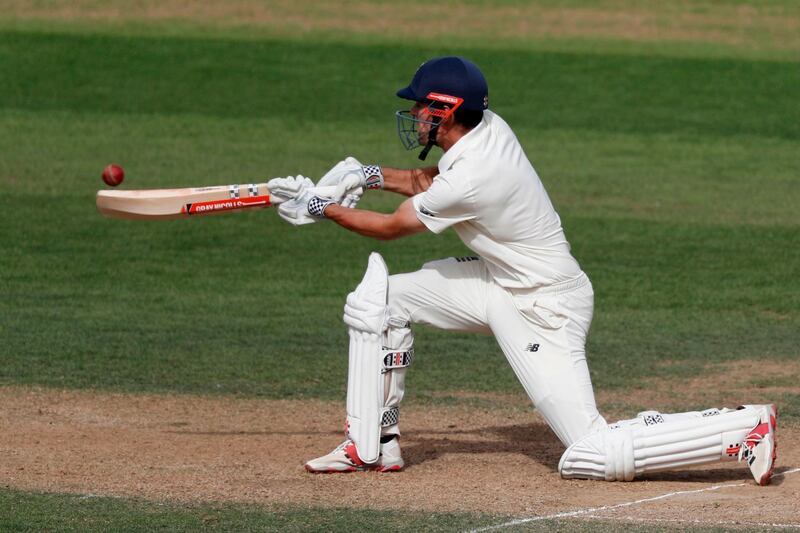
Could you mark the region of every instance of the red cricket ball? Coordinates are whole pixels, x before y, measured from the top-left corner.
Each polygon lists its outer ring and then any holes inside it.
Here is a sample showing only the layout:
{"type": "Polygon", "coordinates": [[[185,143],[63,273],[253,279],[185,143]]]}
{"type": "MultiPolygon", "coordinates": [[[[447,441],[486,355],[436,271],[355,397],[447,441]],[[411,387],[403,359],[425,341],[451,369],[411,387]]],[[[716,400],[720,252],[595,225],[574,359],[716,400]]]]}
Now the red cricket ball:
{"type": "Polygon", "coordinates": [[[110,164],[103,169],[102,177],[103,181],[108,185],[113,187],[117,186],[123,182],[124,176],[124,170],[119,166],[114,164],[110,164]]]}

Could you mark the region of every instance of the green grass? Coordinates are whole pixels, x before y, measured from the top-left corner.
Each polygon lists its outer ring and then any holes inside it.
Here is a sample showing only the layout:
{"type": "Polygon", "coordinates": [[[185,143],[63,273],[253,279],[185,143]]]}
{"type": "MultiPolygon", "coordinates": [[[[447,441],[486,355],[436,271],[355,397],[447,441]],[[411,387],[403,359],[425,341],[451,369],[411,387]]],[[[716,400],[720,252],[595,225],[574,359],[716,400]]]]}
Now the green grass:
{"type": "Polygon", "coordinates": [[[301,44],[309,40],[335,47],[345,43],[372,46],[384,43],[397,48],[420,44],[442,48],[457,46],[461,50],[544,50],[599,55],[612,53],[669,57],[742,58],[800,61],[800,41],[795,30],[800,14],[797,3],[789,0],[756,3],[751,0],[690,0],[679,2],[632,2],[628,0],[551,0],[523,1],[449,0],[432,5],[421,0],[413,0],[399,4],[382,0],[358,2],[319,3],[308,0],[263,3],[256,0],[233,0],[223,3],[212,0],[197,0],[190,9],[176,0],[129,2],[122,0],[50,0],[43,2],[8,0],[9,5],[0,16],[0,28],[42,32],[62,31],[73,34],[98,33],[117,36],[168,36],[205,38],[210,34],[235,40],[258,41],[273,38],[301,44]],[[436,20],[436,26],[420,32],[421,20],[436,20]]]}
{"type": "MultiPolygon", "coordinates": [[[[0,488],[0,528],[4,531],[53,531],[74,532],[114,531],[149,532],[158,530],[179,532],[212,531],[347,532],[355,531],[440,532],[467,531],[476,528],[508,523],[514,518],[473,513],[432,513],[401,511],[358,510],[343,508],[310,508],[279,506],[274,509],[243,505],[161,503],[86,495],[68,495],[14,491],[0,488]]],[[[539,520],[501,529],[505,531],[563,532],[588,531],[599,533],[619,531],[619,522],[576,520],[539,520]]],[[[685,525],[673,526],[625,524],[625,530],[639,533],[686,530],[685,525]]],[[[714,532],[727,530],[719,527],[690,527],[693,532],[714,532]]],[[[738,531],[757,531],[761,530],[736,527],[738,531]]]]}
{"type": "MultiPolygon", "coordinates": [[[[393,272],[413,270],[429,259],[467,252],[454,235],[423,235],[391,243],[370,242],[326,223],[294,230],[268,212],[152,224],[101,219],[92,206],[100,168],[112,160],[128,168],[127,188],[143,188],[253,181],[300,172],[316,177],[345,154],[402,167],[415,164],[394,139],[392,111],[401,104],[393,95],[421,59],[445,51],[432,48],[343,44],[335,48],[313,43],[50,34],[0,31],[0,64],[9,75],[0,80],[0,221],[2,228],[0,331],[4,337],[0,382],[133,390],[340,398],[344,390],[347,336],[340,319],[343,297],[358,281],[370,250],[382,251],[393,272]]],[[[667,58],[486,49],[470,54],[488,71],[494,108],[514,125],[559,208],[576,255],[593,280],[598,298],[589,359],[597,387],[626,387],[652,375],[680,377],[713,362],[747,358],[794,359],[800,314],[796,209],[800,196],[795,164],[800,131],[797,64],[752,60],[667,58]],[[679,364],[659,366],[666,358],[679,364]]],[[[519,389],[492,339],[420,329],[417,362],[409,379],[411,391],[519,389]]],[[[362,205],[389,211],[399,200],[388,194],[371,194],[362,205]]]]}
{"type": "Polygon", "coordinates": [[[22,492],[0,489],[0,528],[4,531],[136,531],[149,532],[157,530],[170,531],[277,531],[285,532],[326,531],[334,532],[386,530],[393,531],[460,531],[492,524],[499,519],[485,515],[462,513],[433,513],[320,508],[278,507],[272,510],[254,506],[239,505],[189,504],[159,503],[103,497],[22,492]]]}
{"type": "MultiPolygon", "coordinates": [[[[274,40],[249,41],[49,34],[6,31],[0,34],[0,61],[11,75],[2,79],[2,108],[111,112],[164,115],[193,114],[231,118],[272,117],[302,124],[308,122],[384,125],[373,130],[391,132],[385,125],[388,112],[399,105],[393,90],[405,84],[421,58],[459,50],[381,45],[366,46],[341,43],[336,47],[274,40]]],[[[717,136],[752,135],[791,139],[800,139],[800,112],[796,95],[800,74],[794,63],[725,59],[690,59],[547,52],[473,50],[469,56],[484,68],[491,83],[492,106],[525,129],[568,128],[630,133],[673,133],[717,136]]]]}
{"type": "MultiPolygon", "coordinates": [[[[93,206],[101,168],[113,160],[127,168],[126,188],[171,187],[259,181],[300,172],[316,178],[346,154],[392,166],[415,166],[415,154],[403,152],[395,136],[392,112],[403,104],[393,96],[425,57],[462,52],[482,66],[490,81],[492,107],[513,125],[559,210],[575,254],[594,282],[597,308],[589,344],[591,373],[598,390],[651,387],[653,377],[672,384],[702,374],[706,365],[741,360],[797,361],[800,325],[799,226],[800,81],[795,40],[778,47],[760,18],[744,44],[509,36],[488,32],[469,39],[397,33],[288,32],[213,21],[29,21],[0,17],[0,383],[135,391],[343,399],[346,374],[346,331],[340,319],[344,296],[359,282],[369,251],[381,251],[393,272],[412,271],[428,259],[469,253],[454,234],[422,235],[390,243],[368,241],[328,224],[292,229],[270,211],[149,224],[102,219],[93,206]]],[[[214,530],[337,531],[366,529],[450,531],[502,523],[510,517],[311,508],[160,504],[132,500],[29,493],[0,488],[0,530],[214,530]]],[[[453,401],[455,391],[519,392],[520,388],[493,339],[418,328],[416,361],[408,376],[409,401],[453,401]]],[[[781,420],[800,421],[800,391],[783,376],[775,381],[754,380],[753,387],[780,386],[781,420]]],[[[549,521],[524,524],[511,531],[613,531],[619,522],[549,521]]],[[[697,1],[685,8],[708,16],[745,1],[697,1]]],[[[400,200],[386,193],[370,193],[361,205],[388,212],[400,200]]],[[[792,1],[760,6],[760,13],[796,18],[792,1]]],[[[576,0],[566,4],[581,7],[598,3],[576,0]]]]}

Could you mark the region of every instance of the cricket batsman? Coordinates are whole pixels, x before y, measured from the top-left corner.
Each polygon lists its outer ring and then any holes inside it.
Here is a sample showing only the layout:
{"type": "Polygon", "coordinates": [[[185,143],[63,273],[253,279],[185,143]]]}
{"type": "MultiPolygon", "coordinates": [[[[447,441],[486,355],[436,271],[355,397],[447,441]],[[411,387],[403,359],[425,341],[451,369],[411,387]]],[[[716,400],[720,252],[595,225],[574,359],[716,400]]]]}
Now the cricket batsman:
{"type": "Polygon", "coordinates": [[[405,170],[363,164],[347,157],[327,173],[317,186],[337,186],[333,197],[319,197],[312,192],[313,182],[303,176],[273,179],[268,185],[271,192],[287,200],[279,206],[280,215],[295,226],[327,219],[353,232],[376,239],[393,239],[427,231],[439,234],[451,227],[475,256],[433,260],[415,272],[390,275],[380,254],[372,253],[363,280],[347,298],[343,316],[350,336],[345,440],[331,452],[305,464],[308,472],[397,471],[404,467],[399,441],[400,405],[404,395],[404,376],[414,357],[413,324],[426,324],[440,329],[493,335],[532,402],[566,448],[557,467],[564,478],[629,481],[644,473],[727,460],[745,460],[758,484],[769,483],[776,455],[776,406],[758,405],[671,414],[649,411],[609,425],[597,410],[584,348],[593,316],[593,286],[572,255],[558,216],[538,176],[509,125],[489,108],[488,82],[475,64],[461,57],[440,57],[424,62],[397,96],[411,102],[410,110],[396,112],[398,133],[406,149],[420,148],[423,161],[434,146],[444,152],[437,165],[405,170]],[[354,208],[367,189],[383,189],[409,197],[392,214],[384,214],[354,208]]]}

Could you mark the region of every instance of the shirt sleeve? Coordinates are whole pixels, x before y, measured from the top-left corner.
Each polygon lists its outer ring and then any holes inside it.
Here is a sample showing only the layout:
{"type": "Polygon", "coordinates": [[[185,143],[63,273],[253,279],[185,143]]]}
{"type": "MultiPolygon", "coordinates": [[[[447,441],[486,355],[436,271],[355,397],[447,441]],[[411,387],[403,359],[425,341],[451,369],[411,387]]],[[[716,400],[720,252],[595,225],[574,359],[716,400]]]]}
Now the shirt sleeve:
{"type": "Polygon", "coordinates": [[[414,196],[412,202],[415,209],[417,218],[431,231],[438,234],[455,224],[476,218],[474,207],[466,181],[447,174],[441,174],[434,179],[431,185],[426,191],[414,196]]]}

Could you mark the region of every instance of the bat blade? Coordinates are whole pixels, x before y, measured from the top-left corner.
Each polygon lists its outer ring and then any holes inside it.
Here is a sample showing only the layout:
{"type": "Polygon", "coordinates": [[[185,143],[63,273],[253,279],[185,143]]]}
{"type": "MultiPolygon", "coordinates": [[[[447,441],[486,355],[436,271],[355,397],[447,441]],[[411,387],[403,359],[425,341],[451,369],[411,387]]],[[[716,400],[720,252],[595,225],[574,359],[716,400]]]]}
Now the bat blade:
{"type": "MultiPolygon", "coordinates": [[[[279,203],[281,199],[270,195],[265,183],[257,184],[231,185],[194,188],[130,190],[98,190],[96,198],[96,205],[99,213],[112,218],[161,220],[222,213],[232,211],[267,207],[279,203]]],[[[326,187],[314,190],[325,197],[333,194],[334,187],[326,187]]]]}

